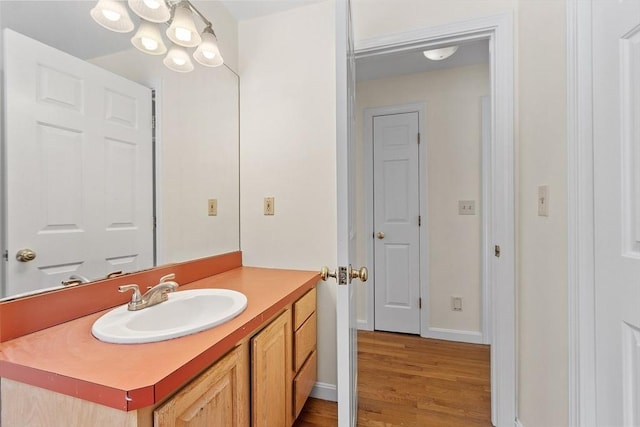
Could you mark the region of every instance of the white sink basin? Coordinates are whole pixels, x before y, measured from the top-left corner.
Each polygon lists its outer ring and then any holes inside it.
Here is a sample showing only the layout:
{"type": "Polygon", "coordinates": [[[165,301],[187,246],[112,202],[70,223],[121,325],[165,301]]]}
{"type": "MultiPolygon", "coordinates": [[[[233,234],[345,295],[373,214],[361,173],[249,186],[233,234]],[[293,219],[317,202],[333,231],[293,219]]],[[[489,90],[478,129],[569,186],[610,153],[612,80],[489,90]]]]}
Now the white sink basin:
{"type": "Polygon", "coordinates": [[[226,322],[237,316],[246,308],[247,300],[245,295],[236,291],[225,289],[199,289],[174,292],[168,294],[168,300],[156,305],[136,311],[129,311],[126,305],[115,308],[101,317],[93,324],[92,333],[98,339],[106,342],[124,344],[157,342],[188,335],[208,329],[226,322]]]}

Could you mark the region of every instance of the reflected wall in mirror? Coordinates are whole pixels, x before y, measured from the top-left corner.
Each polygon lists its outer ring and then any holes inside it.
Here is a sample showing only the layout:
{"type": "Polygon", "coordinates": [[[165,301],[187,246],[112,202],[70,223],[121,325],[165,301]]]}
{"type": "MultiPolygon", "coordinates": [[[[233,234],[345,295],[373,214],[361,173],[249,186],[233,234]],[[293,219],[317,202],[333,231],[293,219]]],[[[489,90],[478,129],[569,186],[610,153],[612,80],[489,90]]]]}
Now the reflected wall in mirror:
{"type": "MultiPolygon", "coordinates": [[[[105,90],[108,96],[90,92],[90,85],[65,63],[44,67],[37,54],[32,56],[31,66],[24,66],[24,57],[34,49],[13,49],[20,61],[12,75],[33,76],[35,91],[26,97],[33,104],[20,104],[12,109],[14,99],[24,101],[25,96],[13,94],[15,86],[7,87],[3,78],[2,167],[2,196],[0,215],[2,222],[2,298],[60,286],[63,279],[97,280],[114,271],[129,272],[157,265],[188,260],[239,250],[239,117],[238,76],[234,71],[237,55],[237,23],[218,1],[193,1],[194,5],[213,23],[226,64],[215,68],[197,66],[193,72],[184,74],[169,70],[162,64],[162,57],[143,54],[129,42],[133,34],[117,34],[102,28],[91,19],[89,12],[95,5],[95,1],[0,1],[0,25],[88,63],[109,80],[124,81],[141,88],[143,98],[155,93],[155,108],[149,99],[137,99],[132,88],[105,90]],[[46,116],[48,109],[42,107],[42,92],[45,87],[59,95],[65,86],[73,96],[87,93],[79,102],[83,113],[96,103],[117,133],[96,137],[93,125],[50,124],[49,118],[33,114],[15,123],[9,111],[37,110],[46,116]],[[135,238],[123,237],[107,238],[104,233],[89,232],[91,219],[100,224],[101,231],[143,228],[146,249],[138,251],[130,246],[100,257],[97,267],[88,268],[93,263],[85,259],[93,249],[111,248],[135,238]],[[155,109],[155,144],[135,145],[123,130],[128,127],[147,129],[152,120],[144,118],[148,109],[155,109]],[[32,237],[20,240],[12,237],[25,217],[32,217],[36,227],[32,237]],[[59,236],[70,229],[75,239],[59,239],[48,248],[40,242],[43,235],[59,236]],[[100,142],[100,150],[93,154],[93,164],[85,164],[90,138],[100,142]],[[71,260],[50,262],[45,267],[38,267],[37,261],[51,260],[56,253],[74,254],[71,260]],[[90,203],[97,205],[101,217],[82,211],[81,207],[90,203]],[[14,152],[22,152],[21,163],[32,159],[37,164],[18,164],[11,159],[14,152]],[[23,249],[31,249],[36,259],[29,261],[29,252],[22,252],[22,263],[16,254],[23,249]],[[94,182],[88,177],[101,168],[105,172],[94,182]],[[210,199],[217,204],[216,215],[210,215],[210,199]],[[62,183],[71,184],[71,189],[63,189],[62,183]],[[35,270],[38,274],[29,276],[28,270],[35,270]]],[[[5,45],[10,37],[3,36],[2,63],[3,76],[12,66],[5,45]]],[[[141,138],[153,139],[150,131],[141,138]]]]}

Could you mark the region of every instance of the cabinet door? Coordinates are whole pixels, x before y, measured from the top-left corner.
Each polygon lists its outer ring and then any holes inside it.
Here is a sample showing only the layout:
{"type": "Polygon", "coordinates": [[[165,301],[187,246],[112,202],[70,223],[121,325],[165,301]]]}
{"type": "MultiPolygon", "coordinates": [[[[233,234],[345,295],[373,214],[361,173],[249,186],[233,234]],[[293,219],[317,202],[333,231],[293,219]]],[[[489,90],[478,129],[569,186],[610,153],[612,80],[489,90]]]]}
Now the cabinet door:
{"type": "Polygon", "coordinates": [[[248,389],[249,379],[248,348],[247,344],[243,344],[233,350],[163,405],[154,411],[154,427],[208,427],[215,426],[244,427],[249,425],[249,408],[248,389]]]}
{"type": "Polygon", "coordinates": [[[292,340],[291,311],[287,310],[264,329],[252,339],[252,427],[281,427],[290,425],[293,420],[291,407],[292,355],[291,344],[292,340]]]}

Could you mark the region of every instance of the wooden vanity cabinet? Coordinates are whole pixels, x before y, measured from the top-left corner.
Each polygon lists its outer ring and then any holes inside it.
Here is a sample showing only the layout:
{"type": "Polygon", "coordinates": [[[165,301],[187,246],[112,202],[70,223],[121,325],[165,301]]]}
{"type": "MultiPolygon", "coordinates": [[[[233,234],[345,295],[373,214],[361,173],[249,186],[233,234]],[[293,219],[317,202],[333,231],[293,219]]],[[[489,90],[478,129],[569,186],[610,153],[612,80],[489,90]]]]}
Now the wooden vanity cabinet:
{"type": "Polygon", "coordinates": [[[243,427],[249,425],[249,358],[248,343],[243,343],[234,349],[161,406],[154,411],[154,427],[168,427],[181,426],[185,427],[214,426],[234,426],[243,427]]]}
{"type": "Polygon", "coordinates": [[[297,301],[293,305],[293,344],[294,348],[293,355],[292,409],[292,415],[294,420],[298,417],[316,381],[317,375],[317,342],[316,289],[313,288],[297,301]]]}

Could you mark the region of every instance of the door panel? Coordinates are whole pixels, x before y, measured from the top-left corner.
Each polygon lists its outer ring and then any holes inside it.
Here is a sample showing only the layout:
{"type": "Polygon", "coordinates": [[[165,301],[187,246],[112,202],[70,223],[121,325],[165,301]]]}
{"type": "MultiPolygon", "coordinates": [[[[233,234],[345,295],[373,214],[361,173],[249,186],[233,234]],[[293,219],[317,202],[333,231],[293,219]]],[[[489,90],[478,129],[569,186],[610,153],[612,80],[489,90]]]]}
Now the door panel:
{"type": "Polygon", "coordinates": [[[374,198],[375,276],[375,329],[380,330],[409,333],[420,333],[420,311],[419,304],[420,292],[419,273],[420,269],[419,234],[419,185],[418,112],[377,116],[373,117],[374,184],[375,192],[374,198]]]}
{"type": "Polygon", "coordinates": [[[638,348],[640,325],[640,268],[638,199],[640,180],[640,0],[628,0],[617,2],[593,1],[593,67],[595,230],[595,257],[596,371],[597,425],[640,425],[640,361],[638,348]]]}

